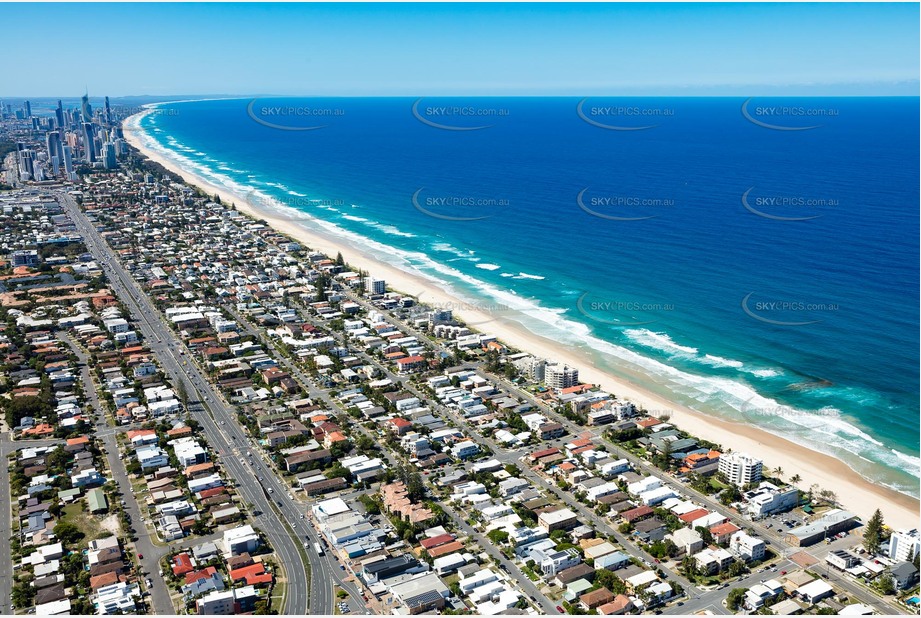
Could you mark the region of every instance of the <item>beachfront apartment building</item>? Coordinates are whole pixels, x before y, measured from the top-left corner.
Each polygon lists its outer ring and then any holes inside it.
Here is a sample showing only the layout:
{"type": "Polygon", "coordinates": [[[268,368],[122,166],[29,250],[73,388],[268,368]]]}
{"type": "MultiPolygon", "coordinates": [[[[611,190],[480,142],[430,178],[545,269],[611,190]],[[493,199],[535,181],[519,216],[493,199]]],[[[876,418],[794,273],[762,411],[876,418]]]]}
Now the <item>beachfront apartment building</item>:
{"type": "Polygon", "coordinates": [[[544,382],[550,388],[559,390],[572,387],[579,384],[579,369],[566,365],[554,364],[545,366],[544,375],[544,382]]]}
{"type": "Polygon", "coordinates": [[[545,378],[545,371],[547,364],[545,360],[536,358],[532,356],[528,356],[514,361],[515,366],[524,377],[534,382],[543,382],[545,378]]]}
{"type": "Polygon", "coordinates": [[[720,457],[718,471],[725,476],[730,483],[739,486],[743,486],[760,481],[762,477],[763,461],[747,454],[738,452],[732,452],[734,453],[724,454],[720,457]]]}
{"type": "Polygon", "coordinates": [[[369,276],[364,278],[364,288],[367,293],[374,294],[384,294],[386,291],[386,281],[384,280],[369,276]]]}
{"type": "Polygon", "coordinates": [[[794,487],[779,488],[774,484],[767,482],[762,482],[758,488],[744,493],[744,498],[747,504],[747,513],[754,519],[758,519],[774,513],[789,511],[799,505],[800,498],[798,489],[794,487]]]}
{"type": "Polygon", "coordinates": [[[903,561],[910,562],[917,556],[921,550],[921,538],[918,529],[904,529],[893,533],[890,538],[888,555],[892,559],[899,562],[903,561]]]}

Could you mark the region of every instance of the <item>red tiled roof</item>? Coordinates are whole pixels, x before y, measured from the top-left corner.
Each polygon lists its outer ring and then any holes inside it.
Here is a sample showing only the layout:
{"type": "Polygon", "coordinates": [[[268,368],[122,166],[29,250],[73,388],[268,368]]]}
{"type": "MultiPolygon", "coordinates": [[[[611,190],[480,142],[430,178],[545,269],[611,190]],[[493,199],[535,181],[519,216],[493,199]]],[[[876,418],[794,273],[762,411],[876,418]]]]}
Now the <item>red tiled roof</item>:
{"type": "Polygon", "coordinates": [[[185,574],[185,583],[190,584],[202,579],[206,579],[210,577],[217,572],[215,567],[208,567],[202,570],[191,572],[185,574]]]}
{"type": "Polygon", "coordinates": [[[193,570],[193,567],[190,556],[184,552],[174,556],[173,561],[172,571],[174,575],[178,576],[186,574],[193,570]]]}
{"type": "Polygon", "coordinates": [[[450,534],[442,534],[431,538],[423,539],[420,543],[421,546],[426,549],[430,549],[450,542],[454,540],[454,536],[450,534]]]}

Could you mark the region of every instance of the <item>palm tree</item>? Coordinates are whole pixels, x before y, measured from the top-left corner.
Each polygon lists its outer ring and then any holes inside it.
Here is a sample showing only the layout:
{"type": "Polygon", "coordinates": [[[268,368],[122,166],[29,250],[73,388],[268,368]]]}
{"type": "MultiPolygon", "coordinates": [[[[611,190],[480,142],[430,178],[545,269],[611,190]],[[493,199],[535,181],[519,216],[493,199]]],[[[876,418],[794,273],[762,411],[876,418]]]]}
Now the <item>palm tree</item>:
{"type": "Polygon", "coordinates": [[[783,472],[783,471],[782,467],[778,466],[773,469],[773,471],[774,475],[778,478],[782,478],[783,472]]]}
{"type": "Polygon", "coordinates": [[[799,474],[794,474],[789,480],[791,484],[795,484],[801,481],[802,480],[799,474]]]}

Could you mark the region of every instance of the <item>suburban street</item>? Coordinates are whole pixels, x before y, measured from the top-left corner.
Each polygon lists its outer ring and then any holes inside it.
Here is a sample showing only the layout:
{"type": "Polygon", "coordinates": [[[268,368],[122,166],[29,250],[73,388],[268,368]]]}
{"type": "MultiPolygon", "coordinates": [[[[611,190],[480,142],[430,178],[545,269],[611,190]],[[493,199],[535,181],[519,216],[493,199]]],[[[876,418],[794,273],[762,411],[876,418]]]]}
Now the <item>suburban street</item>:
{"type": "MultiPolygon", "coordinates": [[[[10,479],[9,475],[8,456],[22,448],[60,445],[65,441],[54,439],[33,440],[18,442],[11,441],[12,435],[10,431],[5,431],[0,434],[0,456],[3,460],[3,464],[0,468],[0,484],[8,489],[0,496],[0,509],[2,513],[0,517],[0,538],[9,540],[12,535],[12,505],[9,497],[10,479]]],[[[0,599],[10,599],[12,590],[13,574],[11,559],[2,559],[0,563],[0,599]]],[[[1,602],[0,607],[0,614],[14,614],[7,602],[1,602]]]]}
{"type": "Polygon", "coordinates": [[[138,499],[132,488],[125,466],[125,462],[120,456],[115,433],[103,431],[108,428],[105,408],[100,400],[91,375],[86,352],[67,334],[62,334],[62,338],[69,346],[78,358],[78,366],[88,406],[92,408],[96,415],[95,425],[97,437],[101,439],[108,466],[111,472],[111,477],[117,484],[122,498],[125,502],[124,508],[129,517],[137,538],[134,544],[137,550],[135,558],[140,565],[145,577],[150,577],[154,587],[150,589],[150,602],[155,613],[171,613],[173,609],[168,588],[162,577],[151,577],[159,571],[159,559],[166,553],[165,547],[156,545],[150,535],[144,521],[146,513],[140,506],[138,499]],[[141,559],[137,554],[143,555],[141,559]]]}
{"type": "Polygon", "coordinates": [[[253,467],[243,462],[247,439],[232,410],[221,402],[220,398],[195,365],[183,360],[182,344],[164,322],[150,301],[111,253],[92,224],[80,210],[70,195],[57,193],[94,258],[98,260],[109,276],[113,289],[129,309],[165,372],[177,385],[184,384],[189,395],[191,415],[200,422],[210,446],[221,454],[221,462],[234,480],[242,497],[261,514],[253,518],[256,526],[265,534],[284,567],[287,582],[285,607],[279,608],[281,613],[296,614],[307,613],[309,608],[307,564],[302,554],[303,550],[294,532],[300,517],[298,509],[282,498],[289,492],[267,466],[257,462],[253,467]],[[277,505],[269,498],[269,488],[279,497],[277,505]]]}

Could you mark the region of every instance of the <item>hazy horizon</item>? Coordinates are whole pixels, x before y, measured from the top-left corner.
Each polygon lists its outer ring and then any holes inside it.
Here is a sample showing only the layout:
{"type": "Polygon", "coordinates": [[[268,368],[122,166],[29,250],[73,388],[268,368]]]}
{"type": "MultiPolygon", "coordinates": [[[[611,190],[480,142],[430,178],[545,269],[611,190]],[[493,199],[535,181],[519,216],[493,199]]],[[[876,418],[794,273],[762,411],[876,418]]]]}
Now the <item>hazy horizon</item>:
{"type": "Polygon", "coordinates": [[[292,96],[911,96],[919,92],[919,6],[907,3],[783,4],[752,3],[604,4],[237,4],[2,4],[0,11],[10,49],[29,50],[28,61],[8,63],[3,87],[7,97],[53,97],[65,92],[106,94],[111,97],[252,96],[256,93],[292,96]],[[84,47],[80,65],[65,71],[41,70],[67,64],[56,41],[75,41],[84,47]],[[91,17],[95,36],[74,38],[74,26],[91,17]],[[36,44],[36,26],[41,25],[41,44],[36,44]]]}

